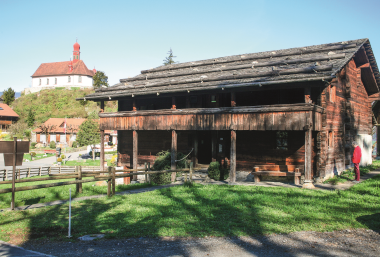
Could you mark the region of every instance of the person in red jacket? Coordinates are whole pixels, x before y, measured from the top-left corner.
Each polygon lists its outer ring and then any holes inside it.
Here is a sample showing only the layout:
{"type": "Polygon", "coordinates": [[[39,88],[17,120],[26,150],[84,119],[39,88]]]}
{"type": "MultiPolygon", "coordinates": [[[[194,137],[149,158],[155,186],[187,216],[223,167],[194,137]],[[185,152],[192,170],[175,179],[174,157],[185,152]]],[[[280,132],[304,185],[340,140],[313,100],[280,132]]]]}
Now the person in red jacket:
{"type": "Polygon", "coordinates": [[[360,172],[359,165],[361,158],[362,154],[361,153],[361,149],[355,141],[354,142],[353,140],[352,145],[354,148],[354,150],[352,158],[352,162],[354,165],[355,177],[355,179],[358,183],[360,180],[360,172]]]}

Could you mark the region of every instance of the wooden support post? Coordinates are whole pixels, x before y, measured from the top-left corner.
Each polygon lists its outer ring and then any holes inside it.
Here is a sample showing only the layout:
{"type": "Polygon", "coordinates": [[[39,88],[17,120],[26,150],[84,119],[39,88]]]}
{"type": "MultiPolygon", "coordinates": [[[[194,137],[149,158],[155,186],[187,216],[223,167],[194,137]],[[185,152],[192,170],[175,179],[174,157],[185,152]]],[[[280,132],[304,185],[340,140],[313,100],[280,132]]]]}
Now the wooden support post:
{"type": "Polygon", "coordinates": [[[9,170],[5,169],[5,180],[8,180],[8,171],[9,170]]]}
{"type": "Polygon", "coordinates": [[[52,174],[51,173],[51,167],[48,167],[48,175],[52,174]]]}
{"type": "Polygon", "coordinates": [[[305,132],[305,180],[303,186],[303,188],[307,188],[310,189],[314,188],[314,186],[312,182],[311,169],[312,168],[311,164],[312,146],[311,147],[312,141],[312,130],[310,125],[305,132]]]}
{"type": "Polygon", "coordinates": [[[11,205],[11,209],[14,210],[15,208],[15,186],[16,166],[16,162],[17,144],[17,137],[14,137],[14,141],[13,156],[13,163],[12,180],[12,192],[11,205]]]}
{"type": "Polygon", "coordinates": [[[27,178],[28,177],[29,179],[30,175],[31,168],[28,168],[27,178]]]}
{"type": "MultiPolygon", "coordinates": [[[[148,171],[147,168],[147,162],[145,162],[144,165],[144,171],[147,172],[148,171]]],[[[147,183],[147,174],[145,174],[145,183],[147,183]]]]}
{"type": "Polygon", "coordinates": [[[311,88],[309,87],[305,87],[304,90],[305,99],[305,103],[309,103],[313,102],[311,100],[311,88]]]}
{"type": "Polygon", "coordinates": [[[101,130],[100,133],[101,139],[100,148],[101,146],[100,157],[100,167],[101,171],[104,171],[105,168],[104,163],[105,159],[104,142],[104,130],[101,130]]]}
{"type": "Polygon", "coordinates": [[[61,172],[61,166],[59,166],[59,175],[61,172]]]}
{"type": "Polygon", "coordinates": [[[235,107],[236,105],[236,96],[235,92],[231,92],[231,107],[235,107]]]}
{"type": "Polygon", "coordinates": [[[112,167],[111,171],[112,169],[112,196],[114,196],[116,191],[116,181],[115,177],[116,173],[115,175],[116,170],[115,172],[115,167],[112,167]]]}
{"type": "Polygon", "coordinates": [[[217,159],[217,135],[216,131],[213,131],[211,132],[212,134],[211,138],[212,142],[212,162],[215,162],[217,159]]]}
{"type": "MultiPolygon", "coordinates": [[[[294,183],[295,185],[299,185],[300,183],[300,176],[294,176],[294,183]]],[[[299,168],[295,168],[295,171],[293,172],[298,173],[300,172],[299,168]]]]}
{"type": "MultiPolygon", "coordinates": [[[[151,183],[150,174],[147,174],[148,182],[149,183],[151,183]]],[[[150,162],[148,162],[148,173],[150,170],[150,162]]]]}
{"type": "MultiPolygon", "coordinates": [[[[107,182],[107,196],[110,197],[111,197],[111,179],[108,179],[107,182]]],[[[110,177],[112,172],[111,168],[113,167],[108,167],[108,174],[110,177]]]]}
{"type": "Polygon", "coordinates": [[[172,99],[172,108],[170,109],[176,109],[176,103],[175,96],[173,96],[172,99]]]}
{"type": "MultiPolygon", "coordinates": [[[[177,155],[177,132],[174,130],[172,130],[172,134],[171,151],[171,170],[176,170],[176,162],[175,162],[177,155]]],[[[175,182],[176,178],[176,172],[172,172],[171,175],[171,181],[174,182],[175,182]]]]}
{"type": "Polygon", "coordinates": [[[236,131],[232,130],[231,133],[231,138],[230,157],[230,173],[229,178],[230,176],[230,180],[229,184],[232,184],[236,182],[236,131]]]}
{"type": "MultiPolygon", "coordinates": [[[[133,130],[133,169],[137,169],[138,165],[138,132],[135,130],[133,130]]],[[[137,181],[137,175],[133,175],[133,181],[137,181]]]]}
{"type": "MultiPolygon", "coordinates": [[[[77,173],[78,171],[78,180],[82,180],[82,166],[78,166],[77,173]]],[[[82,183],[78,183],[80,184],[77,184],[77,193],[82,193],[82,183]]]]}
{"type": "Polygon", "coordinates": [[[100,110],[101,108],[100,112],[104,112],[105,110],[105,106],[104,101],[101,101],[100,104],[100,110]]]}
{"type": "Polygon", "coordinates": [[[192,159],[193,159],[192,161],[195,168],[197,166],[198,162],[198,134],[196,130],[194,133],[193,141],[194,155],[192,159]]]}
{"type": "Polygon", "coordinates": [[[133,106],[132,111],[137,111],[136,105],[136,101],[137,100],[133,99],[132,106],[133,106]]]}
{"type": "Polygon", "coordinates": [[[193,166],[193,162],[191,162],[190,165],[189,177],[189,181],[191,182],[194,180],[192,180],[193,166]]]}

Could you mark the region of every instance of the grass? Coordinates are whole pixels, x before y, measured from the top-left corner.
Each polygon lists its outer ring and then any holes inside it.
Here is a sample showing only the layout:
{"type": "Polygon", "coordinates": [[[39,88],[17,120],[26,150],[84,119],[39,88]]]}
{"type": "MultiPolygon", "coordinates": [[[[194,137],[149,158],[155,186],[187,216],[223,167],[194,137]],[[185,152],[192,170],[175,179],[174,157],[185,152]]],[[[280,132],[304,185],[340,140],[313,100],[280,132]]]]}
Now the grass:
{"type": "MultiPolygon", "coordinates": [[[[174,187],[131,195],[117,195],[112,198],[108,197],[72,203],[72,224],[74,239],[85,234],[105,233],[107,238],[148,237],[168,236],[185,237],[226,236],[245,236],[276,233],[288,233],[296,231],[329,231],[353,228],[361,228],[380,229],[380,219],[376,218],[380,211],[380,175],[343,191],[306,190],[297,188],[263,187],[203,185],[195,184],[174,187]]],[[[22,236],[27,240],[33,238],[47,238],[57,240],[64,240],[67,234],[68,220],[68,204],[24,211],[4,212],[0,215],[0,240],[11,241],[13,237],[22,236]]]]}
{"type": "MultiPolygon", "coordinates": [[[[354,169],[349,169],[344,171],[343,171],[341,175],[337,175],[332,178],[328,179],[329,180],[324,181],[324,184],[330,183],[331,184],[336,185],[340,183],[345,183],[343,182],[351,181],[355,179],[355,176],[354,169]]],[[[364,175],[368,173],[372,170],[379,169],[380,167],[380,160],[374,160],[372,164],[365,167],[360,167],[360,174],[363,175],[364,175]]]]}
{"type": "MultiPolygon", "coordinates": [[[[75,161],[77,160],[68,161],[64,164],[61,165],[64,166],[100,166],[100,160],[98,159],[99,160],[86,159],[85,161],[83,160],[75,161]]],[[[107,160],[107,166],[111,166],[111,164],[110,160],[107,160]]]]}
{"type": "MultiPolygon", "coordinates": [[[[47,153],[45,157],[44,155],[46,154],[36,154],[35,158],[34,156],[33,159],[33,160],[37,160],[46,158],[55,156],[55,154],[51,154],[47,153]]],[[[23,156],[24,162],[27,158],[27,160],[31,161],[31,155],[29,154],[24,154],[24,158],[23,156]]]]}
{"type": "MultiPolygon", "coordinates": [[[[33,190],[16,192],[15,203],[15,207],[39,203],[44,203],[59,200],[69,199],[69,189],[71,188],[72,193],[72,197],[78,197],[102,194],[107,194],[107,186],[93,186],[96,182],[91,182],[82,184],[83,193],[79,194],[75,192],[76,190],[76,185],[72,185],[62,186],[33,190]]],[[[64,179],[60,180],[40,181],[33,182],[21,183],[17,183],[16,187],[44,184],[54,183],[73,180],[74,179],[64,179]]],[[[4,194],[0,194],[0,209],[9,208],[11,203],[11,193],[4,194]]],[[[144,187],[148,187],[152,185],[146,184],[134,184],[132,185],[120,185],[116,186],[116,192],[117,192],[144,187]]],[[[9,188],[11,187],[11,184],[0,184],[0,189],[9,188]]],[[[91,179],[91,177],[86,177],[85,179],[91,179]]],[[[47,177],[46,175],[41,177],[47,177]]]]}

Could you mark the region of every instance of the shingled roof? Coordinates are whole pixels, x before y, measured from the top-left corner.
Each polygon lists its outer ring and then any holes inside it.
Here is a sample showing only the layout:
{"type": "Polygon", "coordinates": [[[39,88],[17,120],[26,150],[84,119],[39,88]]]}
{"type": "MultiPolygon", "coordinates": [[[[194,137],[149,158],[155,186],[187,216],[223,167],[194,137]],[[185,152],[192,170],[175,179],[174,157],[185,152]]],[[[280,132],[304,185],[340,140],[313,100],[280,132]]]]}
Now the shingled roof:
{"type": "Polygon", "coordinates": [[[32,76],[33,77],[49,76],[70,75],[79,75],[94,76],[94,72],[91,70],[89,70],[82,60],[79,60],[75,63],[73,63],[73,69],[70,73],[69,67],[70,63],[70,61],[60,62],[46,63],[42,63],[36,71],[32,76]]]}
{"type": "Polygon", "coordinates": [[[328,81],[335,77],[338,72],[350,61],[359,50],[365,51],[368,57],[370,65],[375,77],[375,82],[367,86],[367,91],[371,94],[378,92],[380,83],[380,75],[368,38],[348,41],[304,47],[231,56],[169,65],[141,71],[141,74],[131,78],[121,79],[119,83],[111,87],[98,89],[92,94],[84,97],[89,100],[99,100],[127,96],[133,96],[163,93],[183,92],[252,86],[264,86],[270,84],[280,84],[298,82],[322,80],[328,81]]]}

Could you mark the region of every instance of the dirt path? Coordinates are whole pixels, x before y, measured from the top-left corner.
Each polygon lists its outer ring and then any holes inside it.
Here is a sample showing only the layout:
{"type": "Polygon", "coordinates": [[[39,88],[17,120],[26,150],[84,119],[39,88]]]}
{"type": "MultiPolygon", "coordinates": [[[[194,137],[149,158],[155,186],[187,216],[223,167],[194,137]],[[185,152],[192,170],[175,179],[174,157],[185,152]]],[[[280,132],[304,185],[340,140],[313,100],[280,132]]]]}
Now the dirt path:
{"type": "Polygon", "coordinates": [[[223,238],[212,237],[200,238],[140,238],[109,240],[102,240],[84,242],[80,241],[74,242],[52,242],[48,240],[42,241],[30,241],[21,246],[27,249],[57,256],[172,256],[262,256],[264,257],[277,256],[364,256],[368,257],[375,256],[380,256],[380,233],[371,230],[357,229],[323,233],[315,232],[297,232],[286,235],[276,234],[266,236],[223,238]]]}

